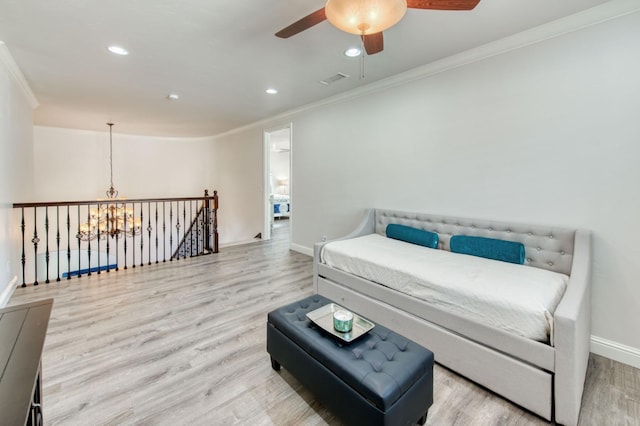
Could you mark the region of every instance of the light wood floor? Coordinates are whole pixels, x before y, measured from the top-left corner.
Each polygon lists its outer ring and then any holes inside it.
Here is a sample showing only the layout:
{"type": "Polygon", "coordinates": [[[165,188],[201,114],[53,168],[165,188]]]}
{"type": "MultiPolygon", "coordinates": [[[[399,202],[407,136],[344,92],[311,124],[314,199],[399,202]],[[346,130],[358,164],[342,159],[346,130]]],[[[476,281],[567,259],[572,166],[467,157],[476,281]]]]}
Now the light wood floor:
{"type": "MultiPolygon", "coordinates": [[[[274,240],[224,248],[219,254],[55,283],[17,290],[9,305],[47,298],[55,299],[43,356],[44,412],[47,425],[139,424],[158,425],[311,425],[340,424],[284,368],[279,374],[272,370],[265,346],[266,312],[312,293],[312,258],[288,250],[287,220],[274,229],[274,240]]],[[[435,370],[435,401],[429,412],[428,425],[542,425],[546,422],[437,364],[435,370]]],[[[640,371],[592,354],[580,420],[580,425],[640,425],[640,371]]]]}

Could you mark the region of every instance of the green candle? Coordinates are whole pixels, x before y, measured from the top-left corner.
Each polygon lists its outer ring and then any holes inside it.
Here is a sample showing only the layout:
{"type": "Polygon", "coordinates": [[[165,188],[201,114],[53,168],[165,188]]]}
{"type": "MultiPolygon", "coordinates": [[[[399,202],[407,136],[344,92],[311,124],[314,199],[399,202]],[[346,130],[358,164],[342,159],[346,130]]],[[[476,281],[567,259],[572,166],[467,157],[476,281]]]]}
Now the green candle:
{"type": "Polygon", "coordinates": [[[338,310],[333,313],[333,322],[335,330],[341,332],[347,332],[351,331],[353,322],[353,314],[345,310],[338,310]]]}

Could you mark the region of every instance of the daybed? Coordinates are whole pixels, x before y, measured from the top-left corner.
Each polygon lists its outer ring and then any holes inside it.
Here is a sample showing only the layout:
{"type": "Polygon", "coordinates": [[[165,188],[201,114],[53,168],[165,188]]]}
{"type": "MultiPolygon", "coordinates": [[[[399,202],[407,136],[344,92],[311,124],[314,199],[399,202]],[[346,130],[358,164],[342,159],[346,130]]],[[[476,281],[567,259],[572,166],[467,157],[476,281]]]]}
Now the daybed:
{"type": "MultiPolygon", "coordinates": [[[[434,352],[437,362],[467,377],[546,419],[567,425],[577,425],[589,353],[591,294],[591,232],[553,227],[499,222],[377,209],[370,209],[357,229],[334,244],[371,239],[381,242],[389,224],[398,224],[438,233],[439,242],[436,250],[407,243],[394,240],[392,249],[375,254],[375,244],[363,248],[360,260],[347,255],[346,262],[356,264],[353,274],[343,266],[331,266],[324,262],[323,250],[331,241],[314,245],[314,283],[315,291],[423,345],[434,352]],[[521,333],[482,320],[482,315],[465,314],[466,306],[477,305],[466,299],[460,303],[435,303],[429,293],[420,297],[404,293],[404,287],[379,283],[387,278],[366,278],[370,267],[377,267],[389,256],[406,256],[404,249],[419,250],[418,259],[425,253],[448,256],[447,261],[427,260],[417,265],[423,270],[437,269],[441,275],[449,266],[452,278],[464,275],[465,263],[483,266],[481,262],[488,262],[499,271],[510,268],[523,275],[547,274],[564,282],[558,295],[544,310],[546,318],[546,336],[526,336],[521,333]],[[450,240],[453,235],[477,236],[522,243],[524,247],[524,265],[518,265],[450,252],[450,240]],[[363,266],[367,256],[371,256],[370,263],[363,266]]],[[[395,281],[413,284],[412,278],[406,278],[404,268],[411,268],[403,257],[398,257],[382,274],[395,281]]],[[[517,311],[511,313],[511,318],[519,316],[517,311]]],[[[493,312],[484,316],[491,319],[493,312]]]]}

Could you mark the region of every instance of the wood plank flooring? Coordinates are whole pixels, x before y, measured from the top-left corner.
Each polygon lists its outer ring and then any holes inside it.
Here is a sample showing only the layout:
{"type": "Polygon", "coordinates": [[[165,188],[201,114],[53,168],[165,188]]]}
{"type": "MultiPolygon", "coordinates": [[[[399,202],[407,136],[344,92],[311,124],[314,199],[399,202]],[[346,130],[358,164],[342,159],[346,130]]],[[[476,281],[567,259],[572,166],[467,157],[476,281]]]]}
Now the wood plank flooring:
{"type": "MultiPolygon", "coordinates": [[[[219,254],[86,277],[16,290],[10,305],[51,297],[55,299],[43,356],[44,412],[46,425],[109,425],[132,424],[155,425],[338,425],[338,420],[320,404],[283,368],[279,374],[272,370],[265,346],[267,311],[311,294],[312,258],[289,250],[287,221],[276,221],[273,240],[223,248],[219,254]]],[[[429,412],[427,425],[545,425],[545,421],[502,398],[436,364],[434,404],[429,412]]],[[[592,354],[580,420],[581,425],[640,425],[640,371],[592,354]]]]}

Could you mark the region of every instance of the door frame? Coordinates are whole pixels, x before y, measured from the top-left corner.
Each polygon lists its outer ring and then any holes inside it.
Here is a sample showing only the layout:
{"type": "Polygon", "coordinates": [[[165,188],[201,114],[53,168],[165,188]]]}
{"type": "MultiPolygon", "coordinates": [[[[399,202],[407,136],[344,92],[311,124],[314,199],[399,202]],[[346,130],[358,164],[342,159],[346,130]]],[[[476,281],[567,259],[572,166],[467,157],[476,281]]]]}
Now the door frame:
{"type": "MultiPolygon", "coordinates": [[[[262,236],[265,241],[271,239],[271,234],[272,218],[270,197],[271,193],[270,189],[271,161],[271,134],[280,131],[285,130],[289,130],[289,200],[290,210],[289,223],[291,228],[293,223],[293,181],[292,177],[293,127],[293,123],[289,123],[263,129],[263,231],[262,236]]],[[[289,240],[289,244],[291,244],[291,237],[292,233],[290,231],[289,240]]]]}

